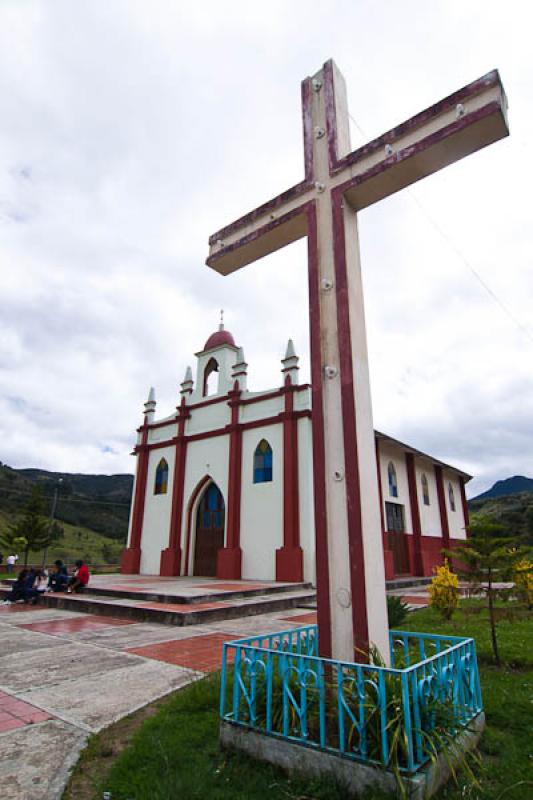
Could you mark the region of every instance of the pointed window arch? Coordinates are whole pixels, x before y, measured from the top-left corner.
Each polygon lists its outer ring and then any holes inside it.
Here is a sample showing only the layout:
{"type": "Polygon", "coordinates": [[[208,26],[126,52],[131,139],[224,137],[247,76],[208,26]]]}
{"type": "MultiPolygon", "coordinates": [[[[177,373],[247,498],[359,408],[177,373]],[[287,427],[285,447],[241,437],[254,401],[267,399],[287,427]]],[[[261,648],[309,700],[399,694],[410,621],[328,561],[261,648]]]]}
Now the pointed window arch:
{"type": "Polygon", "coordinates": [[[391,460],[388,465],[388,475],[389,493],[391,497],[398,497],[398,493],[397,476],[395,466],[391,460]]]}
{"type": "Polygon", "coordinates": [[[421,481],[423,500],[424,505],[430,506],[429,489],[428,480],[426,475],[424,472],[421,477],[421,481]]]}
{"type": "Polygon", "coordinates": [[[456,510],[454,493],[452,484],[449,481],[448,486],[448,492],[450,509],[453,513],[456,510]]]}
{"type": "Polygon", "coordinates": [[[203,393],[203,397],[215,394],[218,390],[218,377],[213,373],[218,373],[219,369],[219,365],[217,361],[214,357],[211,357],[208,362],[204,370],[203,393]]]}
{"type": "Polygon", "coordinates": [[[272,457],[273,458],[272,448],[266,440],[262,439],[259,443],[254,453],[253,476],[253,482],[256,483],[271,482],[273,479],[272,457]]]}
{"type": "Polygon", "coordinates": [[[169,472],[168,464],[165,458],[161,458],[156,469],[155,481],[154,494],[158,495],[167,493],[168,481],[168,470],[169,472]]]}

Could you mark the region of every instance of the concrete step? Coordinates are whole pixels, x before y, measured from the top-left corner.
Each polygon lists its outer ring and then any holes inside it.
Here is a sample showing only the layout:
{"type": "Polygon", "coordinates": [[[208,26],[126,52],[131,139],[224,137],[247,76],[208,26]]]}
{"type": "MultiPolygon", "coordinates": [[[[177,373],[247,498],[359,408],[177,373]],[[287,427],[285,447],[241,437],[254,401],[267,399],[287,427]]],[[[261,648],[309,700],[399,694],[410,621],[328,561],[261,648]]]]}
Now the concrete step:
{"type": "MultiPolygon", "coordinates": [[[[238,602],[216,600],[203,596],[203,602],[177,604],[175,596],[170,603],[138,598],[98,597],[88,594],[46,593],[39,600],[39,605],[71,611],[180,626],[197,625],[296,608],[312,601],[315,595],[312,591],[301,589],[297,591],[288,591],[252,597],[237,598],[238,602]]],[[[0,588],[0,594],[5,596],[9,590],[0,588]]]]}
{"type": "Polygon", "coordinates": [[[423,587],[428,585],[432,582],[432,577],[412,576],[407,576],[405,577],[401,577],[386,581],[386,589],[389,591],[394,590],[398,590],[416,587],[423,587]]]}
{"type": "Polygon", "coordinates": [[[145,600],[153,602],[185,604],[196,604],[214,601],[228,601],[253,597],[260,597],[274,595],[282,595],[299,591],[314,592],[312,584],[303,582],[280,585],[264,586],[254,589],[247,589],[244,585],[241,589],[235,590],[213,591],[209,590],[198,595],[159,592],[152,590],[142,590],[114,589],[103,587],[89,586],[83,593],[88,596],[117,598],[139,600],[145,600]]]}

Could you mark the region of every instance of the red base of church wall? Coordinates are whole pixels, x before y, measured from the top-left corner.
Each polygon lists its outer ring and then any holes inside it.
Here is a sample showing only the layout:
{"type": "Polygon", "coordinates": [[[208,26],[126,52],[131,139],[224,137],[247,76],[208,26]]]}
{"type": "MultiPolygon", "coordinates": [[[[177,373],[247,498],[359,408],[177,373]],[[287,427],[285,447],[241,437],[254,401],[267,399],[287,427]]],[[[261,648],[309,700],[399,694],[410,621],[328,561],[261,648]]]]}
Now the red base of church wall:
{"type": "Polygon", "coordinates": [[[181,556],[181,549],[176,549],[166,548],[161,552],[160,571],[160,575],[166,577],[180,576],[181,556]]]}
{"type": "Polygon", "coordinates": [[[122,552],[121,561],[121,568],[120,570],[122,574],[137,574],[140,572],[141,548],[127,548],[122,552]]]}
{"type": "Polygon", "coordinates": [[[240,580],[242,572],[242,549],[239,547],[230,549],[226,548],[219,550],[217,556],[217,578],[222,579],[240,580]]]}
{"type": "Polygon", "coordinates": [[[303,551],[301,547],[295,547],[289,548],[283,547],[276,550],[276,580],[283,582],[303,582],[303,551]]]}
{"type": "Polygon", "coordinates": [[[395,578],[395,574],[393,553],[387,549],[384,549],[384,555],[385,577],[386,580],[391,580],[395,578]]]}

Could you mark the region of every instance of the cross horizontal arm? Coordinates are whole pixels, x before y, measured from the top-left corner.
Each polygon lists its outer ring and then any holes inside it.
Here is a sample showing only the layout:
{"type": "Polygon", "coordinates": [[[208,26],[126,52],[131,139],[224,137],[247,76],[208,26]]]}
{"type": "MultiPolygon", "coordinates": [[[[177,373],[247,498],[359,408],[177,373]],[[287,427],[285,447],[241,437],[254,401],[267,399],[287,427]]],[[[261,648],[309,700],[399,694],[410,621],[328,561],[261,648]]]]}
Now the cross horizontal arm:
{"type": "Polygon", "coordinates": [[[498,71],[494,70],[362,147],[329,164],[332,176],[344,178],[337,186],[354,209],[360,210],[508,135],[507,102],[498,71]]]}

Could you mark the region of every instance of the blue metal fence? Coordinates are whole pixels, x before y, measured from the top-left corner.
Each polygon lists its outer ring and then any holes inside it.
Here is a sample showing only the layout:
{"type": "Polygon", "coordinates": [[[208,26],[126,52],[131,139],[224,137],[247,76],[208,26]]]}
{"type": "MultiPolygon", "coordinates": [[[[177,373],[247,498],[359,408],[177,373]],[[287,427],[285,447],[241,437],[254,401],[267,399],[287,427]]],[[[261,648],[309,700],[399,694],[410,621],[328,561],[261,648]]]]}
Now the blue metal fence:
{"type": "Polygon", "coordinates": [[[452,736],[464,728],[483,709],[474,640],[468,638],[390,631],[392,667],[344,662],[318,657],[318,626],[308,626],[274,634],[231,641],[224,645],[223,655],[220,715],[222,719],[254,730],[370,763],[389,766],[392,760],[400,772],[413,773],[426,763],[434,751],[430,735],[437,730],[452,736]]]}

